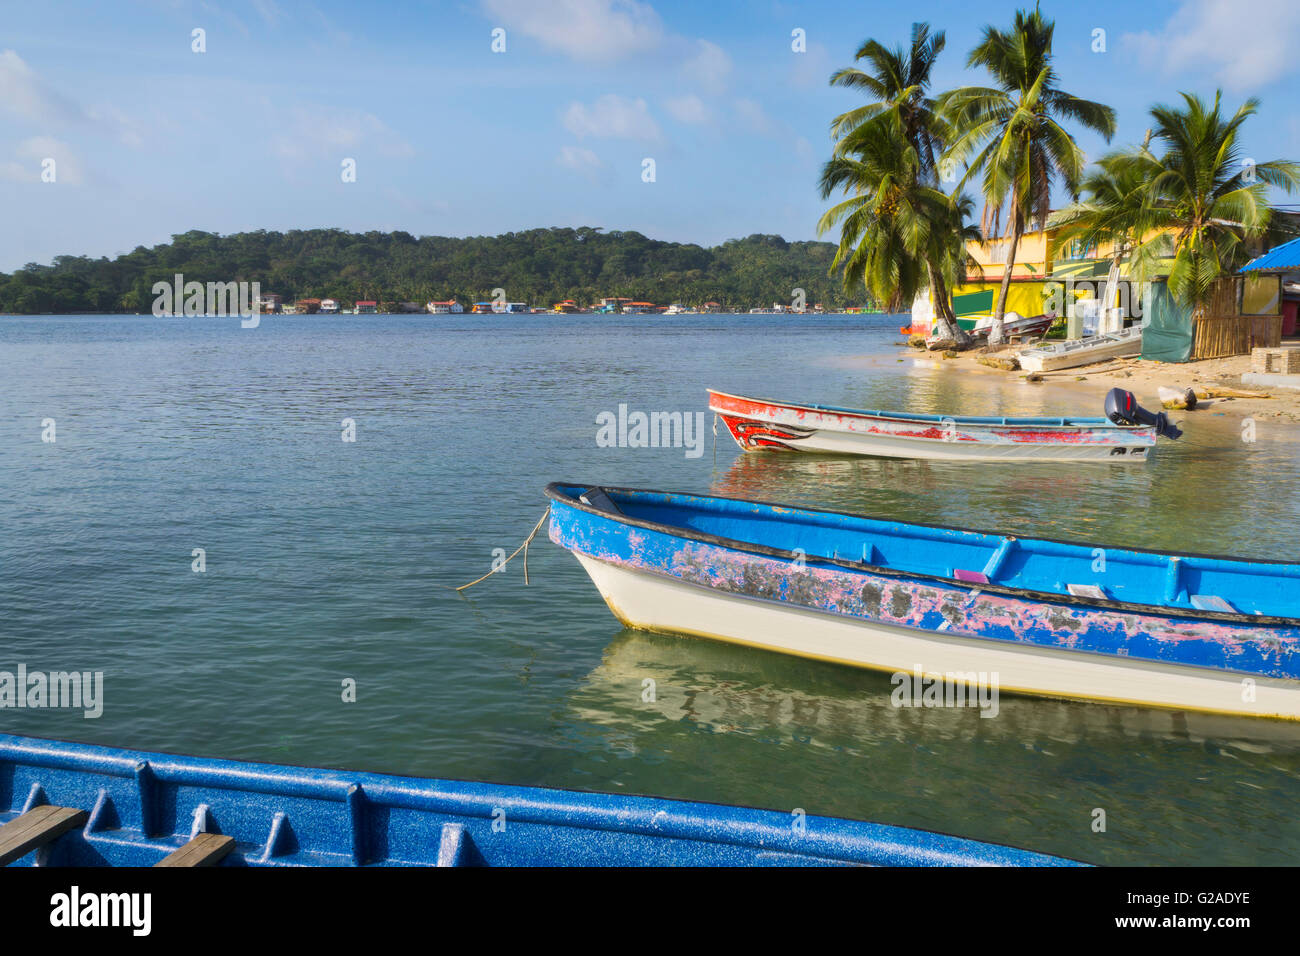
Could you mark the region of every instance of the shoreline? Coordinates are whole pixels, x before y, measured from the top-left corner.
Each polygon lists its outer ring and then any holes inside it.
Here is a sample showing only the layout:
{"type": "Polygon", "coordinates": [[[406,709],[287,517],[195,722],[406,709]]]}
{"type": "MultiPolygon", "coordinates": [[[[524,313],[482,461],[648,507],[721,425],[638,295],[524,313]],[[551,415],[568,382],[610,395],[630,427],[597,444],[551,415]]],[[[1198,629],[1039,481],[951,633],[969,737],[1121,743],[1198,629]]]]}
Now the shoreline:
{"type": "Polygon", "coordinates": [[[1266,396],[1259,398],[1222,397],[1200,399],[1194,410],[1168,409],[1171,417],[1194,417],[1203,411],[1243,418],[1250,417],[1288,423],[1300,423],[1300,390],[1242,384],[1241,376],[1251,370],[1251,356],[1244,355],[1182,363],[1165,363],[1133,357],[1115,359],[1087,366],[1031,375],[1023,370],[1008,370],[981,364],[978,359],[992,357],[1012,358],[1018,349],[974,349],[949,358],[938,352],[922,353],[908,345],[898,350],[901,356],[932,364],[937,369],[965,375],[987,376],[990,381],[1065,392],[1086,390],[1090,401],[1116,387],[1132,392],[1140,405],[1155,413],[1164,410],[1157,388],[1164,387],[1182,391],[1189,387],[1239,389],[1266,396]]]}

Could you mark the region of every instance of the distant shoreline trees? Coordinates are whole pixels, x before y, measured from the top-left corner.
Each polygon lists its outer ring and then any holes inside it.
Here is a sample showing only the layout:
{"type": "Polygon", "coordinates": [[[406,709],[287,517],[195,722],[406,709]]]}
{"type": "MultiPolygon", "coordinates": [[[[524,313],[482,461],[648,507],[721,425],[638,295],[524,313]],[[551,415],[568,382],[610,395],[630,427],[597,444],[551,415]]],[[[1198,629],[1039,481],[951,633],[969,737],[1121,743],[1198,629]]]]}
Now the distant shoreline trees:
{"type": "Polygon", "coordinates": [[[0,313],[150,313],[155,282],[171,282],[177,272],[196,282],[260,282],[263,293],[281,295],[286,304],[302,298],[333,298],[348,306],[356,300],[375,300],[383,304],[455,299],[465,304],[493,299],[493,289],[504,289],[507,300],[545,307],[570,298],[584,306],[605,297],[622,297],[659,304],[719,302],[726,309],[747,309],[792,302],[801,288],[808,307],[820,302],[828,309],[870,305],[864,289],[850,296],[827,274],[837,247],[827,242],[788,242],[780,236],[756,234],[711,247],[653,240],[637,232],[580,228],[540,228],[490,237],[416,237],[404,231],[353,233],[335,229],[245,232],[226,236],[193,230],[151,248],[141,247],[112,259],[60,255],[49,265],[30,264],[10,275],[0,273],[0,313]]]}

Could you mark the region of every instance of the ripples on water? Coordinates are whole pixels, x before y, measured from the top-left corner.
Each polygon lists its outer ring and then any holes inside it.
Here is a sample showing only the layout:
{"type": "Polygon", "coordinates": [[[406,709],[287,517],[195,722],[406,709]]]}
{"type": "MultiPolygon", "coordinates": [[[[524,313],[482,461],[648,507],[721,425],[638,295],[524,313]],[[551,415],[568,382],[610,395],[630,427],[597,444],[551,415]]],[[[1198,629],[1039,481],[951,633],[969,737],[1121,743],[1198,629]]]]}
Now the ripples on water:
{"type": "Polygon", "coordinates": [[[996,720],[969,710],[891,708],[887,676],[728,645],[621,630],[574,559],[540,539],[530,553],[531,587],[524,589],[518,562],[461,597],[450,589],[487,571],[494,547],[512,551],[546,507],[541,488],[553,478],[720,493],[900,518],[1122,545],[1300,560],[1297,429],[1260,422],[1258,443],[1242,444],[1235,419],[1205,411],[1187,416],[1185,437],[1143,466],[976,465],[739,453],[725,432],[695,459],[676,449],[597,448],[595,417],[624,403],[644,411],[705,411],[705,387],[840,405],[975,414],[1100,414],[1101,395],[1085,385],[1009,386],[993,376],[943,374],[897,349],[896,319],[752,316],[657,319],[643,327],[596,317],[492,319],[404,317],[268,318],[254,331],[227,320],[80,317],[0,318],[0,637],[0,668],[105,670],[105,714],[95,721],[62,711],[0,711],[4,731],[237,758],[650,794],[842,815],[933,829],[1101,862],[1290,863],[1300,850],[1296,800],[1300,734],[1290,725],[1003,695],[996,720]],[[44,417],[57,419],[57,444],[39,442],[44,417]],[[342,678],[358,680],[358,702],[340,702],[342,678]],[[207,573],[190,572],[193,548],[206,548],[207,573]],[[340,441],[342,418],[356,420],[356,444],[340,441]],[[1093,808],[1106,809],[1108,832],[1092,833],[1093,808]],[[655,701],[643,700],[644,679],[656,681],[655,701]]]}

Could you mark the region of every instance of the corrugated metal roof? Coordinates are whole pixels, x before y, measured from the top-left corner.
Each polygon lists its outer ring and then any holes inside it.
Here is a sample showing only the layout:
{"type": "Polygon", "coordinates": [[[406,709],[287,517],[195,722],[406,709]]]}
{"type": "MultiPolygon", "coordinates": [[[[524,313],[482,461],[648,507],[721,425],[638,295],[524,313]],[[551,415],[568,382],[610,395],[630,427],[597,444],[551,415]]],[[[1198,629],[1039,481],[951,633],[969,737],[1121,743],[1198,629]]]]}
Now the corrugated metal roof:
{"type": "Polygon", "coordinates": [[[1286,271],[1294,269],[1300,269],[1300,237],[1280,245],[1242,267],[1241,272],[1262,270],[1277,271],[1286,271]]]}

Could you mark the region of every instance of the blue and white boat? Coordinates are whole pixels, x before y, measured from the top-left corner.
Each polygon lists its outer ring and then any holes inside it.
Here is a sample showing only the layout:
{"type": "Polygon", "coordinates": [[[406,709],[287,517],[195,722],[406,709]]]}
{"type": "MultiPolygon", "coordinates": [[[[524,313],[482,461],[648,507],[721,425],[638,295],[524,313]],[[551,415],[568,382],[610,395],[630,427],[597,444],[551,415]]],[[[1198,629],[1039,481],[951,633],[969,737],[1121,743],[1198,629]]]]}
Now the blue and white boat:
{"type": "Polygon", "coordinates": [[[0,865],[84,866],[201,865],[329,866],[620,865],[1075,865],[1070,860],[928,832],[835,818],[649,798],[227,761],[0,735],[0,865]]]}
{"type": "Polygon", "coordinates": [[[968,687],[1238,715],[1300,720],[1300,565],[1094,546],[899,522],[728,498],[556,483],[549,485],[551,540],[574,553],[615,615],[629,627],[713,638],[773,650],[968,687]]]}

